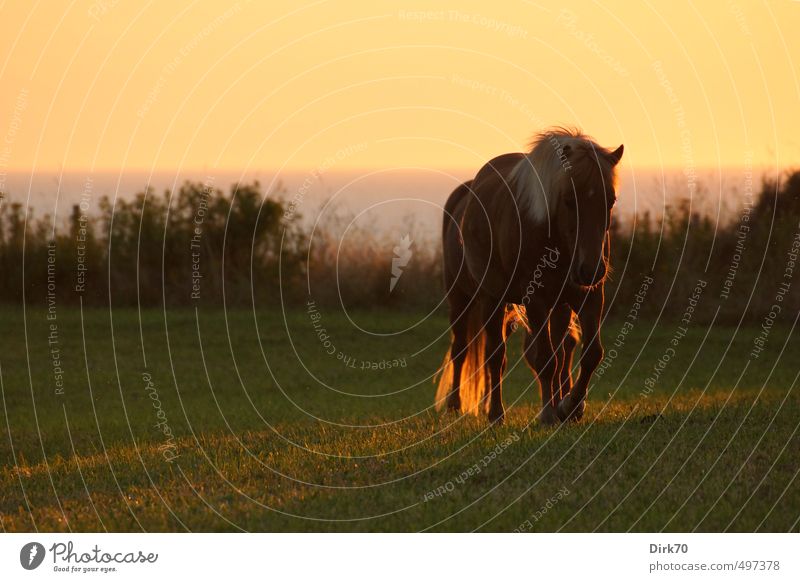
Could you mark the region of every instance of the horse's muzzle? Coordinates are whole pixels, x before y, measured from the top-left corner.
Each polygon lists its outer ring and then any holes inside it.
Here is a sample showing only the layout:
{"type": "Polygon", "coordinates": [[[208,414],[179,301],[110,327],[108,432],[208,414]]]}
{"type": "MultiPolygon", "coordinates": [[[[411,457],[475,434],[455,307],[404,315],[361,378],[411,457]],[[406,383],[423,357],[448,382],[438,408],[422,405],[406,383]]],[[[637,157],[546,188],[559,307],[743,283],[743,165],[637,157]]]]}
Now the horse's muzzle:
{"type": "Polygon", "coordinates": [[[603,281],[606,275],[606,268],[605,264],[602,260],[600,263],[593,265],[590,263],[583,263],[579,265],[574,269],[572,274],[573,282],[581,286],[587,287],[591,287],[600,283],[603,281]]]}

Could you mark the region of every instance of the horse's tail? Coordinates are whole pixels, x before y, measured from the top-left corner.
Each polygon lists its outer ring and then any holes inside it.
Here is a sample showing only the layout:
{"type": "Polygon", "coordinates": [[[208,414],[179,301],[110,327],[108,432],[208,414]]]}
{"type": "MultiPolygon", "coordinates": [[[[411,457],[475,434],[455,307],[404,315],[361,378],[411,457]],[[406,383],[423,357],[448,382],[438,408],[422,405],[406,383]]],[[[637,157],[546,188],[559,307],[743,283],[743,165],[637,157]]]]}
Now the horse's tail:
{"type": "MultiPolygon", "coordinates": [[[[461,315],[466,318],[466,353],[461,372],[460,392],[461,412],[477,415],[488,408],[488,390],[490,382],[488,368],[485,364],[485,323],[482,319],[480,306],[476,300],[469,304],[466,312],[461,315]]],[[[445,405],[454,380],[453,373],[453,344],[451,336],[451,345],[446,354],[438,375],[438,385],[435,402],[437,410],[442,409],[445,405]]]]}

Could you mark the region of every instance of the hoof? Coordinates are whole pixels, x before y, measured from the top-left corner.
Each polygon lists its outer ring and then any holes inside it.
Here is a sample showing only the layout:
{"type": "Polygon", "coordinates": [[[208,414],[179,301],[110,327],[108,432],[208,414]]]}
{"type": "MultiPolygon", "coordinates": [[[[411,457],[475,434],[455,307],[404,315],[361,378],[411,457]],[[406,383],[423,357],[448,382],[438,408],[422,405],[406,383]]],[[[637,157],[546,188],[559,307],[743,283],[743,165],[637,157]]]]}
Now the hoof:
{"type": "Polygon", "coordinates": [[[584,399],[575,404],[571,394],[567,394],[558,404],[557,410],[559,418],[563,421],[569,421],[576,422],[581,420],[585,411],[586,405],[584,399]]]}
{"type": "Polygon", "coordinates": [[[537,417],[539,423],[544,426],[551,426],[559,424],[561,420],[560,419],[555,409],[552,404],[546,404],[541,410],[537,417]]]}
{"type": "Polygon", "coordinates": [[[502,407],[497,410],[489,410],[488,416],[490,424],[498,426],[502,425],[504,423],[505,415],[504,409],[502,407]]]}

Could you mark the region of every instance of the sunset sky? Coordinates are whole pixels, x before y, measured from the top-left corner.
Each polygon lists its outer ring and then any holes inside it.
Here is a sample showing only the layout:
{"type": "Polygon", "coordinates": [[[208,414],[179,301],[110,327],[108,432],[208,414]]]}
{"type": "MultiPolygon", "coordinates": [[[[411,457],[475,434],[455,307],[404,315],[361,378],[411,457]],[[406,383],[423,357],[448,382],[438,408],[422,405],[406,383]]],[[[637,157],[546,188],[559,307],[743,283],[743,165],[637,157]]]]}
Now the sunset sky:
{"type": "Polygon", "coordinates": [[[534,131],[553,124],[578,125],[608,147],[626,144],[626,163],[641,168],[734,165],[796,166],[800,160],[800,85],[796,69],[800,51],[800,2],[621,2],[553,4],[518,0],[498,2],[414,2],[144,2],[97,0],[73,2],[6,2],[0,5],[0,171],[212,169],[299,169],[335,165],[342,168],[471,168],[502,152],[520,150],[534,131]]]}

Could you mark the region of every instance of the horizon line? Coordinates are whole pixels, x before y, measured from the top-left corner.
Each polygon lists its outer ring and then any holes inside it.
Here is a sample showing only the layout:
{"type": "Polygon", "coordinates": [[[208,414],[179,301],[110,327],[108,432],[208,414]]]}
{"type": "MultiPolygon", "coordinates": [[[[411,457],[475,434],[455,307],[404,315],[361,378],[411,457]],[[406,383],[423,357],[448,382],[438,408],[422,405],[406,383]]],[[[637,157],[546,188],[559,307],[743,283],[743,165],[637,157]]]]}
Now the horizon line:
{"type": "MultiPolygon", "coordinates": [[[[110,167],[96,168],[92,169],[81,167],[65,169],[61,168],[7,168],[0,171],[0,175],[23,174],[81,174],[116,173],[145,174],[184,173],[203,174],[211,171],[226,174],[264,172],[279,173],[309,173],[319,171],[319,167],[303,166],[294,166],[285,168],[255,167],[250,168],[232,167],[207,168],[193,167],[180,168],[172,167],[149,168],[133,167],[128,168],[110,167]]],[[[350,166],[348,167],[334,167],[323,170],[321,174],[353,172],[371,172],[382,171],[391,172],[414,171],[419,172],[426,171],[434,173],[477,171],[478,166],[448,166],[436,167],[414,166],[350,166]]],[[[749,167],[755,170],[776,170],[780,172],[800,170],[800,163],[779,165],[771,164],[749,164],[743,162],[724,164],[694,164],[691,168],[704,171],[735,168],[740,169],[749,167]]],[[[649,164],[629,165],[624,168],[642,171],[686,171],[688,166],[684,164],[665,164],[659,165],[649,164]]]]}

